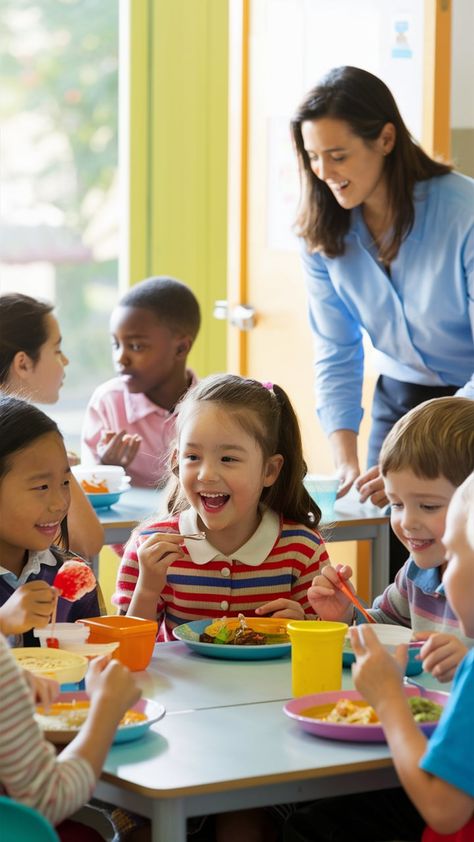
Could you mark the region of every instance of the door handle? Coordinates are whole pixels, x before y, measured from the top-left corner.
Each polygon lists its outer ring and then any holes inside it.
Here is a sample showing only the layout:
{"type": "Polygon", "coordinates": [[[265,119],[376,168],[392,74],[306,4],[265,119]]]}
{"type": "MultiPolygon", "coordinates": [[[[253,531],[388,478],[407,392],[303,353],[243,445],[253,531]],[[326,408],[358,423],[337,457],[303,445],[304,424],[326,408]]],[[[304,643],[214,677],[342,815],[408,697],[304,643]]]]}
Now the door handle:
{"type": "Polygon", "coordinates": [[[214,306],[213,314],[216,319],[229,321],[230,324],[242,331],[250,331],[256,326],[256,312],[253,306],[245,304],[239,304],[229,308],[229,304],[227,300],[216,300],[214,306]]]}

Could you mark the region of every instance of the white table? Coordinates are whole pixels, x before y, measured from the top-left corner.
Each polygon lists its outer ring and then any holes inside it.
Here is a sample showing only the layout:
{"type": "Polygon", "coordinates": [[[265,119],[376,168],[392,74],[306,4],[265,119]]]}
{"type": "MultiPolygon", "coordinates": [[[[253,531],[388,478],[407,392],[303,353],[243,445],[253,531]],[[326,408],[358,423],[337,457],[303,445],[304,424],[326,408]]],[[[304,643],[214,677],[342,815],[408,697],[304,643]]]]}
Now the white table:
{"type": "MultiPolygon", "coordinates": [[[[360,504],[354,495],[350,494],[336,502],[334,522],[328,523],[321,523],[321,530],[326,541],[354,541],[369,540],[371,544],[371,595],[381,594],[389,582],[389,516],[369,503],[360,504]]],[[[165,500],[165,491],[148,489],[133,488],[122,496],[117,504],[111,508],[96,511],[104,528],[106,544],[122,544],[126,542],[133,528],[147,516],[161,511],[165,500]]]]}
{"type": "MultiPolygon", "coordinates": [[[[186,842],[186,817],[245,808],[312,799],[394,786],[397,780],[386,744],[362,744],[327,741],[305,733],[282,713],[282,705],[291,695],[290,658],[261,662],[239,662],[208,659],[192,653],[181,643],[157,644],[154,657],[148,670],[137,675],[145,695],[166,704],[166,717],[154,726],[144,740],[112,747],[96,790],[97,796],[152,818],[152,842],[186,842]]],[[[350,670],[344,670],[343,687],[351,687],[350,670]]],[[[422,676],[423,684],[440,687],[430,676],[422,676]]]]}

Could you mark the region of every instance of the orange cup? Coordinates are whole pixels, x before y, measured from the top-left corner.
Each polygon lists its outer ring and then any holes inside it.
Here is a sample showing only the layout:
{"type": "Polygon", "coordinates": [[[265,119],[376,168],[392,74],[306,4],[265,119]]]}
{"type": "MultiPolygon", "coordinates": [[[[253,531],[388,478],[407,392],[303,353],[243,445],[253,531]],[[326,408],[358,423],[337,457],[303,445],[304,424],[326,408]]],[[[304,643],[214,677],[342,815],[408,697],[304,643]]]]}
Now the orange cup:
{"type": "Polygon", "coordinates": [[[156,639],[158,628],[157,622],[136,617],[115,615],[81,619],[81,623],[88,625],[90,629],[89,643],[106,643],[118,640],[119,646],[113,653],[112,657],[120,661],[132,671],[140,671],[146,669],[151,659],[156,639]]]}

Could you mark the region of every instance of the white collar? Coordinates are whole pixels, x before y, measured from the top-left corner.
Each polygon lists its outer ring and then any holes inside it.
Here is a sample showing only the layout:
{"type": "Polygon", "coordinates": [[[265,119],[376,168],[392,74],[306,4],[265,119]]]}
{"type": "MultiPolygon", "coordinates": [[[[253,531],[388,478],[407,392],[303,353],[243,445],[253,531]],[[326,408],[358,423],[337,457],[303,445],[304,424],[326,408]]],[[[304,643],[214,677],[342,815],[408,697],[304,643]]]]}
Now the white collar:
{"type": "Polygon", "coordinates": [[[42,565],[57,566],[57,560],[49,549],[42,551],[29,551],[27,561],[18,578],[10,571],[0,565],[0,573],[11,586],[16,588],[25,583],[31,575],[38,574],[42,565]]]}
{"type": "MultiPolygon", "coordinates": [[[[198,565],[203,565],[215,559],[224,559],[230,562],[238,561],[248,566],[256,567],[261,565],[271,552],[280,534],[280,518],[272,509],[262,508],[262,519],[256,530],[246,543],[229,557],[216,549],[207,539],[201,541],[189,540],[184,542],[193,562],[198,565]]],[[[196,511],[191,508],[179,513],[179,530],[185,534],[199,532],[200,528],[196,511]]]]}

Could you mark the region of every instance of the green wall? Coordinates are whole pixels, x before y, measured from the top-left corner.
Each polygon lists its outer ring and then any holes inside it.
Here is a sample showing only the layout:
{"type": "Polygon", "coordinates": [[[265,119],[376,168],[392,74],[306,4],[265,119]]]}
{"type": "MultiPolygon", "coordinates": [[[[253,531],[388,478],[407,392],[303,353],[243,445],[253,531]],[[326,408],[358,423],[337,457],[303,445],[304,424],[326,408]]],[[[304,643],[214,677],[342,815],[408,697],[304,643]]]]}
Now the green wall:
{"type": "Polygon", "coordinates": [[[134,283],[152,274],[167,274],[177,276],[191,287],[200,301],[203,318],[201,332],[189,360],[200,376],[226,369],[226,324],[212,318],[213,301],[226,297],[227,213],[227,92],[228,70],[228,0],[133,0],[130,4],[130,238],[129,281],[134,283]]]}

